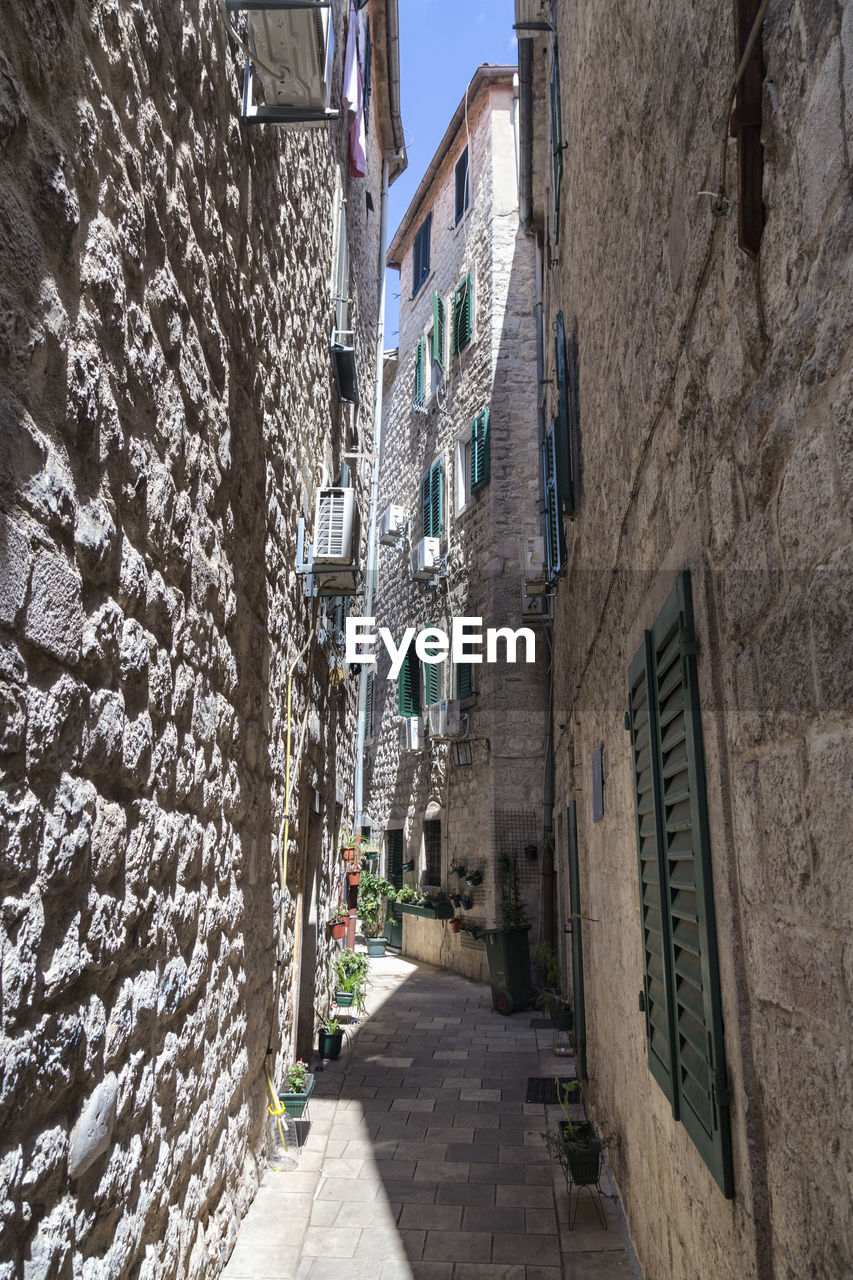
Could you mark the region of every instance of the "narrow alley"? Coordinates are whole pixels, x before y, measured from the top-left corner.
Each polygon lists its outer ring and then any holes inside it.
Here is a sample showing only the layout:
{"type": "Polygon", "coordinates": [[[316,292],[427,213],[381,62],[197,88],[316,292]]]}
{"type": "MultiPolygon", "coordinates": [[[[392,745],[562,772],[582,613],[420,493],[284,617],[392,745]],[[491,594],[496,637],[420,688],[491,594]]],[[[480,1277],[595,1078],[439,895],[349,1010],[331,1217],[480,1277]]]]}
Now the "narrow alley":
{"type": "Polygon", "coordinates": [[[274,1160],[239,1231],[224,1280],[313,1280],[328,1273],[333,1259],[346,1259],[347,1280],[630,1280],[636,1275],[607,1173],[601,1181],[608,1230],[599,1223],[589,1190],[579,1195],[574,1231],[568,1228],[569,1200],[560,1167],[549,1160],[541,1135],[563,1115],[559,1107],[525,1103],[527,1079],[574,1075],[573,1059],[555,1057],[551,1023],[529,1011],[505,1019],[492,1010],[489,988],[453,973],[392,956],[371,960],[370,1016],[349,1033],[341,1060],[327,1063],[310,1103],[310,1130],[294,1171],[278,1171],[274,1160]]]}

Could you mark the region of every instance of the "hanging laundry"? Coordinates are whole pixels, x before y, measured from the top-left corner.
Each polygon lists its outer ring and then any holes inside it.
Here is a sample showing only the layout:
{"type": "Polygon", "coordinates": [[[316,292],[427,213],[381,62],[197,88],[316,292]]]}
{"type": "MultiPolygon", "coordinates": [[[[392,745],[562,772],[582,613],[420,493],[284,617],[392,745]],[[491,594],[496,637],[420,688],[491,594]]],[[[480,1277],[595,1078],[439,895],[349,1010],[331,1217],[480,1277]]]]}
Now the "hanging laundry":
{"type": "Polygon", "coordinates": [[[364,177],[366,170],[366,129],[364,107],[364,68],[367,42],[364,21],[360,12],[356,9],[355,0],[351,0],[344,65],[344,78],[342,101],[350,119],[349,142],[349,168],[351,177],[364,177]]]}

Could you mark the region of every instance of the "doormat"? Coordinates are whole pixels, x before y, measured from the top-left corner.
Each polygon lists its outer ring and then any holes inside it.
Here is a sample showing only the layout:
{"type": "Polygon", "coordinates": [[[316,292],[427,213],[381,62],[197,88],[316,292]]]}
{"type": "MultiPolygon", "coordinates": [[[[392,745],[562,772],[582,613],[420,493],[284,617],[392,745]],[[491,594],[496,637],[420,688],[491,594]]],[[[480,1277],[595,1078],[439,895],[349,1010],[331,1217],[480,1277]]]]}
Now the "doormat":
{"type": "Polygon", "coordinates": [[[531,1019],[530,1024],[531,1029],[539,1030],[552,1028],[552,1024],[550,1018],[535,1017],[531,1019]]]}
{"type": "Polygon", "coordinates": [[[564,1090],[562,1086],[569,1086],[569,1095],[567,1101],[571,1103],[580,1101],[580,1086],[575,1077],[557,1077],[560,1087],[560,1095],[558,1095],[557,1082],[554,1077],[541,1078],[531,1077],[527,1079],[527,1088],[525,1102],[534,1104],[553,1105],[559,1103],[564,1090]]]}

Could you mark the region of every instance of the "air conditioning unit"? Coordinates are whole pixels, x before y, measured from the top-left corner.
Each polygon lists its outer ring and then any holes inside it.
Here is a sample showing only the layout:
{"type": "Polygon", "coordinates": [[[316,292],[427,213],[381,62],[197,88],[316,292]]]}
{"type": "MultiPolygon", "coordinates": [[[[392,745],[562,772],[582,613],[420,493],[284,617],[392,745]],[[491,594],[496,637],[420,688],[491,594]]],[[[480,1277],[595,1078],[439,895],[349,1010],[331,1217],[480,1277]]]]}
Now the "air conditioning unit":
{"type": "Polygon", "coordinates": [[[527,621],[547,621],[550,615],[549,596],[541,593],[531,593],[530,583],[523,582],[521,592],[521,617],[527,621]]]}
{"type": "MultiPolygon", "coordinates": [[[[302,113],[301,122],[313,124],[315,115],[321,121],[325,116],[329,100],[328,82],[330,27],[330,5],[297,7],[292,4],[268,0],[267,4],[248,4],[249,43],[263,88],[265,107],[286,116],[281,123],[287,123],[287,115],[302,113]]],[[[231,0],[228,9],[239,10],[245,2],[231,0]]]]}
{"type": "Polygon", "coordinates": [[[317,490],[315,507],[314,536],[312,552],[312,568],[320,594],[326,596],[353,594],[357,591],[359,530],[358,513],[354,489],[334,487],[317,490]]]}
{"type": "Polygon", "coordinates": [[[410,567],[412,576],[417,579],[426,579],[432,577],[438,570],[440,566],[440,539],[433,537],[427,537],[420,540],[412,549],[410,553],[410,567]]]}
{"type": "Polygon", "coordinates": [[[430,737],[439,740],[449,739],[457,737],[461,731],[461,719],[459,702],[455,700],[444,700],[430,706],[428,710],[430,737]]]}
{"type": "Polygon", "coordinates": [[[549,587],[545,540],[542,536],[526,537],[524,544],[524,573],[526,588],[528,595],[540,595],[546,593],[549,587]]]}
{"type": "Polygon", "coordinates": [[[407,752],[414,752],[422,750],[424,745],[422,721],[419,717],[406,717],[403,722],[402,741],[402,751],[407,752]]]}
{"type": "Polygon", "coordinates": [[[394,545],[405,535],[407,522],[405,509],[401,506],[391,504],[383,513],[380,520],[379,533],[380,542],[385,545],[394,545]]]}

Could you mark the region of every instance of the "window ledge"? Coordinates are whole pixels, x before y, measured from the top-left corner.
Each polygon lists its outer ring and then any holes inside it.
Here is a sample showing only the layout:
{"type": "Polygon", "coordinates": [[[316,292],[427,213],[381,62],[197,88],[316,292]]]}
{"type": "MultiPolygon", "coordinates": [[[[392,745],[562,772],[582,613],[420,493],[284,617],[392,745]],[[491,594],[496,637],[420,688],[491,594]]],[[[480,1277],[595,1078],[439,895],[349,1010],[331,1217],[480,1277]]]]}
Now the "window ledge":
{"type": "Polygon", "coordinates": [[[435,277],[435,269],[431,268],[428,274],[418,287],[416,291],[411,294],[409,300],[410,302],[420,297],[426,287],[435,277]]]}

